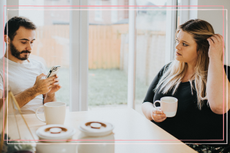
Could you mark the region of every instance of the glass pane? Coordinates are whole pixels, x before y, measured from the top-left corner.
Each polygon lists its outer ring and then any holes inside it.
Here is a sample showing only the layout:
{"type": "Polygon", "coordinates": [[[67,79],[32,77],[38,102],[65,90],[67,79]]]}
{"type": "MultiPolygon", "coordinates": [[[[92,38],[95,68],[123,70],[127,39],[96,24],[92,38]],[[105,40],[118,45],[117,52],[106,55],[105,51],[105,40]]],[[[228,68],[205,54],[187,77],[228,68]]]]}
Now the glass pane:
{"type": "Polygon", "coordinates": [[[166,9],[165,5],[167,0],[144,0],[146,1],[140,0],[136,0],[137,5],[145,5],[148,7],[138,7],[136,18],[136,81],[135,104],[135,108],[138,112],[142,113],[141,109],[141,105],[144,99],[148,89],[152,81],[162,67],[165,63],[165,56],[168,56],[165,54],[166,36],[166,28],[171,28],[166,25],[166,9]]]}
{"type": "Polygon", "coordinates": [[[89,13],[89,77],[89,90],[88,94],[89,110],[93,110],[102,108],[106,108],[110,107],[113,108],[128,107],[123,104],[127,104],[127,76],[128,42],[128,10],[123,7],[119,7],[120,11],[117,7],[112,7],[106,8],[108,10],[103,10],[104,8],[99,6],[106,5],[128,5],[128,0],[121,1],[119,0],[89,0],[89,5],[98,5],[98,7],[92,8],[88,11],[89,13]]]}
{"type": "MultiPolygon", "coordinates": [[[[26,17],[33,21],[37,25],[36,35],[36,39],[34,43],[31,58],[35,58],[39,60],[45,64],[47,69],[47,74],[51,67],[55,65],[60,65],[61,67],[58,73],[59,79],[59,83],[62,88],[56,93],[56,97],[57,101],[65,102],[69,106],[70,93],[69,66],[69,23],[70,11],[66,9],[67,10],[61,10],[61,7],[56,8],[54,7],[20,7],[19,11],[19,15],[26,17]]],[[[35,0],[31,1],[25,0],[20,0],[18,5],[46,5],[44,6],[53,5],[70,5],[70,1],[66,0],[67,1],[45,0],[35,0]]]]}

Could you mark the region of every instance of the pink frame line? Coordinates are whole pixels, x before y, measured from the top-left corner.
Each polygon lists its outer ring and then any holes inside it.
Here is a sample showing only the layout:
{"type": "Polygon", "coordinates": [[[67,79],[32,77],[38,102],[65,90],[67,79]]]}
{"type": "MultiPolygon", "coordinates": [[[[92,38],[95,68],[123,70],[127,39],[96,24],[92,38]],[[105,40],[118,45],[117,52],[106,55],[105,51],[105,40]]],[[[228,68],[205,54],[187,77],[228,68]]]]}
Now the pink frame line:
{"type": "Polygon", "coordinates": [[[10,7],[78,7],[82,8],[83,7],[129,7],[127,8],[134,7],[222,7],[224,10],[224,5],[165,5],[167,6],[163,5],[156,5],[152,6],[146,5],[4,5],[5,8],[5,6],[10,7]]]}
{"type": "MultiPolygon", "coordinates": [[[[143,5],[99,5],[101,6],[97,5],[4,5],[4,11],[6,7],[47,7],[81,7],[79,8],[88,7],[111,7],[126,7],[130,8],[134,7],[167,7],[165,8],[172,7],[220,7],[222,11],[223,19],[223,32],[222,34],[224,38],[224,11],[227,9],[224,9],[224,5],[166,5],[168,6],[162,5],[149,6],[143,5]]],[[[97,139],[99,140],[92,140],[95,141],[179,141],[177,140],[158,139],[138,140],[120,140],[122,139],[116,140],[103,140],[97,139]]],[[[202,140],[209,141],[223,141],[224,139],[224,114],[223,116],[223,139],[207,139],[209,140],[204,139],[202,140]]],[[[19,141],[51,141],[49,140],[16,140],[19,141]]],[[[5,15],[3,10],[3,28],[4,30],[5,22],[5,15]]],[[[78,140],[70,140],[73,141],[93,141],[90,139],[86,139],[82,140],[80,139],[78,140]]],[[[3,109],[5,105],[5,95],[3,90],[3,109]]],[[[3,57],[3,75],[4,73],[5,71],[5,67],[4,62],[5,64],[5,60],[3,57]]],[[[185,141],[187,141],[191,140],[192,141],[197,141],[194,139],[189,139],[185,141]]],[[[4,45],[4,41],[3,43],[3,54],[5,49],[4,45]]],[[[5,76],[4,74],[3,76],[3,82],[5,82],[5,76]]],[[[223,111],[224,113],[224,100],[223,98],[223,111]]],[[[223,68],[223,70],[223,79],[224,79],[224,75],[225,73],[223,68]]],[[[223,60],[224,58],[224,47],[223,49],[223,60]]],[[[179,8],[178,8],[175,10],[184,10],[179,8]]],[[[4,125],[4,113],[3,115],[3,123],[4,125]]],[[[17,141],[15,140],[8,140],[8,138],[6,139],[9,141],[17,141]]],[[[224,81],[223,82],[223,92],[224,90],[224,81]]],[[[4,126],[3,127],[3,132],[5,131],[4,126]]],[[[58,141],[65,141],[63,140],[55,140],[58,141]]],[[[190,9],[183,9],[186,10],[192,10],[190,9]]],[[[228,134],[228,131],[226,131],[226,134],[228,134]]],[[[214,9],[208,9],[211,10],[216,10],[214,9]]],[[[223,42],[223,47],[224,45],[224,40],[223,42]]],[[[224,59],[223,61],[223,66],[224,64],[224,59]]],[[[223,93],[223,97],[224,97],[224,91],[223,93]]],[[[197,10],[199,9],[195,9],[193,10],[197,10]]],[[[3,84],[4,90],[5,88],[3,84]]],[[[186,139],[182,139],[180,140],[184,140],[186,139]]],[[[202,143],[200,144],[204,144],[206,143],[202,143]]],[[[227,122],[229,121],[227,120],[226,120],[227,122]]]]}

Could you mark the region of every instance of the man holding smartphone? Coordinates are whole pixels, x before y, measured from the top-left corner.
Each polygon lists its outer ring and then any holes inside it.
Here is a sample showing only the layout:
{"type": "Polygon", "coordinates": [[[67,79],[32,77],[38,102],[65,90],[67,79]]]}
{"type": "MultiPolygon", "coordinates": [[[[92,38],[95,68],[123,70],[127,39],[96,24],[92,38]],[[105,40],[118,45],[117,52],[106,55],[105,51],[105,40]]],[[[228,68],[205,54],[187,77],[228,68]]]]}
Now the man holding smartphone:
{"type": "Polygon", "coordinates": [[[0,98],[4,97],[3,96],[3,89],[5,93],[10,89],[14,95],[21,109],[22,113],[34,113],[38,107],[47,102],[55,101],[55,93],[61,88],[57,75],[50,77],[46,78],[46,75],[43,73],[46,73],[45,66],[40,62],[34,59],[29,58],[35,39],[35,33],[36,27],[29,19],[22,17],[12,17],[6,24],[4,31],[4,40],[6,44],[6,51],[4,56],[0,60],[0,98]],[[5,86],[8,85],[8,88],[5,86]]]}

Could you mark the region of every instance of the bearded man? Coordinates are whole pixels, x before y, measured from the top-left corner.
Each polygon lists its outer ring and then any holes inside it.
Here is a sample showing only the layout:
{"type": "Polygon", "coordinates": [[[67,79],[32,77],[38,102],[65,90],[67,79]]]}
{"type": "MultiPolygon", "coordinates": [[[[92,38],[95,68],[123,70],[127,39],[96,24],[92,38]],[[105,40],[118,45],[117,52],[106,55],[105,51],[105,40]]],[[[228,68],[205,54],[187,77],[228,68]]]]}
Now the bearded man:
{"type": "Polygon", "coordinates": [[[6,23],[4,31],[4,40],[6,44],[6,51],[4,56],[0,60],[0,98],[3,98],[3,94],[10,89],[14,95],[21,109],[22,113],[34,113],[38,107],[43,105],[44,103],[49,102],[55,101],[55,92],[61,88],[58,81],[58,77],[56,75],[52,77],[46,78],[46,70],[44,65],[40,62],[34,59],[29,58],[32,51],[34,40],[35,42],[35,33],[36,27],[29,19],[22,17],[16,17],[18,16],[12,18],[6,23]]]}

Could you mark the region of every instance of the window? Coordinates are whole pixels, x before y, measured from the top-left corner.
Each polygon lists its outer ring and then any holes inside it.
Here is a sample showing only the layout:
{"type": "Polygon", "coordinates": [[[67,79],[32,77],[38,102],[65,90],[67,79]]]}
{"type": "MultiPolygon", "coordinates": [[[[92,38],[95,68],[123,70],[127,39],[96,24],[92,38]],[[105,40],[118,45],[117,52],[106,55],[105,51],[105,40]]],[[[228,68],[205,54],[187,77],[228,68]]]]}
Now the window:
{"type": "MultiPolygon", "coordinates": [[[[70,97],[70,73],[69,69],[70,63],[69,65],[70,57],[69,59],[70,54],[69,49],[70,51],[69,32],[69,21],[70,15],[69,10],[62,10],[61,8],[49,7],[20,7],[20,5],[57,5],[59,1],[42,0],[27,1],[19,0],[19,15],[26,17],[33,21],[37,27],[36,34],[36,39],[33,48],[31,58],[35,58],[39,60],[45,64],[47,68],[47,73],[52,66],[56,65],[60,65],[61,67],[58,73],[59,78],[59,82],[62,87],[56,94],[57,101],[65,102],[69,107],[70,97]]],[[[66,1],[66,6],[70,4],[66,1]]]]}
{"type": "MultiPolygon", "coordinates": [[[[118,13],[117,9],[116,11],[117,7],[112,7],[111,10],[111,21],[112,23],[116,23],[118,19],[118,13]]],[[[111,0],[111,5],[117,5],[117,0],[111,0]]]]}
{"type": "MultiPolygon", "coordinates": [[[[96,7],[96,9],[94,13],[95,13],[95,20],[100,21],[102,20],[102,13],[101,9],[100,11],[101,7],[96,7]]],[[[98,0],[99,1],[95,1],[95,5],[99,5],[98,6],[102,5],[102,2],[98,0]]]]}
{"type": "MultiPolygon", "coordinates": [[[[127,105],[127,74],[124,70],[121,64],[121,58],[124,58],[121,48],[123,44],[127,46],[128,41],[125,35],[128,36],[128,18],[121,14],[119,21],[117,16],[118,12],[113,6],[110,10],[106,8],[101,8],[100,12],[102,17],[101,22],[97,22],[90,17],[93,16],[94,11],[89,9],[89,23],[88,27],[89,29],[88,38],[89,42],[88,47],[88,80],[88,100],[89,110],[98,109],[104,107],[116,108],[122,105],[127,105]]],[[[118,4],[117,0],[109,1],[99,0],[101,1],[97,1],[97,4],[106,5],[122,5],[124,2],[118,4]]],[[[93,4],[95,0],[89,0],[89,5],[93,4]]],[[[119,12],[128,12],[127,8],[126,10],[119,10],[119,12]]],[[[92,9],[99,9],[96,7],[92,9]]]]}
{"type": "MultiPolygon", "coordinates": [[[[74,17],[70,18],[69,11],[50,8],[45,8],[35,11],[35,8],[25,11],[24,15],[33,15],[36,11],[38,14],[38,19],[41,20],[39,27],[49,27],[50,29],[44,29],[40,31],[37,36],[37,48],[34,52],[35,55],[41,56],[52,65],[61,63],[62,67],[59,75],[62,88],[59,93],[60,101],[71,102],[73,110],[87,110],[87,107],[81,107],[88,103],[90,110],[96,108],[104,106],[118,107],[127,105],[128,101],[128,90],[131,90],[128,84],[128,60],[130,60],[129,46],[131,41],[129,38],[130,32],[129,27],[134,26],[135,28],[136,50],[135,54],[136,58],[136,62],[134,66],[136,71],[135,78],[135,99],[136,109],[140,111],[140,106],[145,96],[149,85],[156,74],[162,66],[170,60],[173,48],[172,41],[175,32],[173,26],[177,19],[171,17],[175,15],[175,11],[169,11],[164,8],[166,1],[161,1],[153,0],[147,4],[142,1],[136,0],[137,5],[145,5],[149,7],[139,7],[136,11],[135,24],[129,25],[129,10],[124,8],[117,10],[117,22],[114,23],[111,18],[113,10],[107,10],[100,8],[101,15],[95,15],[96,11],[92,9],[87,11],[71,11],[74,17]],[[46,50],[48,55],[40,55],[46,49],[40,49],[48,44],[51,49],[46,50]],[[95,16],[101,17],[102,20],[99,22],[95,20],[95,16]],[[50,58],[56,58],[60,53],[61,57],[60,61],[50,58]],[[74,28],[68,25],[72,19],[74,28]],[[66,86],[62,86],[62,81],[67,81],[66,86]],[[50,20],[45,20],[45,16],[49,16],[50,20]],[[49,37],[54,43],[47,41],[49,37]],[[169,49],[165,49],[165,46],[169,46],[169,49]],[[68,51],[74,49],[74,53],[68,51]],[[72,40],[73,36],[77,39],[72,40]],[[53,33],[51,30],[57,30],[53,33]],[[76,64],[70,64],[69,61],[76,64]],[[84,26],[87,22],[88,26],[84,26]],[[51,53],[52,49],[55,53],[51,53]],[[159,7],[156,5],[163,5],[159,7]],[[167,17],[171,14],[170,18],[167,17]],[[43,43],[39,42],[46,41],[43,43]]],[[[89,0],[87,5],[109,5],[117,3],[117,5],[127,5],[128,1],[99,1],[89,0]]],[[[43,1],[44,5],[49,4],[48,1],[43,1]]],[[[81,1],[82,5],[87,2],[81,1]]],[[[23,7],[18,10],[23,11],[23,7]]],[[[38,3],[38,0],[34,1],[38,3]]]]}
{"type": "Polygon", "coordinates": [[[175,14],[175,10],[171,10],[165,6],[171,4],[167,4],[167,0],[156,0],[146,1],[136,0],[137,5],[141,5],[144,7],[138,7],[136,18],[136,65],[135,72],[136,70],[135,83],[135,109],[142,113],[141,109],[141,105],[144,99],[148,89],[152,81],[162,67],[172,59],[171,55],[173,51],[173,44],[171,48],[164,47],[167,46],[175,40],[172,36],[175,31],[174,25],[176,21],[176,18],[172,18],[172,14],[175,14]]]}

